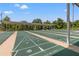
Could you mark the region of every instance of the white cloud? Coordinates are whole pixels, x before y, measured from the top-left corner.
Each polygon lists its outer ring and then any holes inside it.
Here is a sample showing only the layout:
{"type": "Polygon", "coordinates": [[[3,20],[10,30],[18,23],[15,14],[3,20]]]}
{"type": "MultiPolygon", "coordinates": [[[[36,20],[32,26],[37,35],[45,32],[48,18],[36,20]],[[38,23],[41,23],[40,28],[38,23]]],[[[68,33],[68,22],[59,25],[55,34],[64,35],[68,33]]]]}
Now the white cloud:
{"type": "Polygon", "coordinates": [[[20,8],[23,9],[27,9],[29,7],[26,5],[21,5],[20,8]]]}
{"type": "Polygon", "coordinates": [[[15,4],[16,7],[20,7],[20,4],[15,4]]]}
{"type": "Polygon", "coordinates": [[[28,8],[28,6],[24,4],[23,5],[17,4],[15,4],[15,7],[17,7],[21,9],[23,9],[23,10],[28,8]]]}
{"type": "Polygon", "coordinates": [[[12,11],[8,10],[10,11],[4,11],[5,14],[12,14],[14,12],[12,11]]]}

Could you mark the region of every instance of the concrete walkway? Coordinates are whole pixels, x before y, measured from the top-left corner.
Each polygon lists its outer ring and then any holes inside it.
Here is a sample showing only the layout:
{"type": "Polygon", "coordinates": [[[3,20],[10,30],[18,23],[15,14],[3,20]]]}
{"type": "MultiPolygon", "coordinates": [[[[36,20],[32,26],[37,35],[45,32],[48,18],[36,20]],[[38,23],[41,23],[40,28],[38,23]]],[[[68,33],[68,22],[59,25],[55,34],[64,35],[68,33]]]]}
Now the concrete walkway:
{"type": "Polygon", "coordinates": [[[0,45],[0,56],[11,56],[12,54],[12,50],[14,46],[16,39],[17,32],[14,32],[4,43],[0,45]]]}

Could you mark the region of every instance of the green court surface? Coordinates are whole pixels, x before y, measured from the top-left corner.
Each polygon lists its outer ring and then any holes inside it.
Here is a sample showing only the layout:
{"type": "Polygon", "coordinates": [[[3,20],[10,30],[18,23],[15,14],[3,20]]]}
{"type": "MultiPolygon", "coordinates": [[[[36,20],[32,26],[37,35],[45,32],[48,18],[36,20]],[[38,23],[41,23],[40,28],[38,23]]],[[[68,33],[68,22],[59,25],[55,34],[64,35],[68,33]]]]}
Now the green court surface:
{"type": "Polygon", "coordinates": [[[79,56],[79,53],[77,53],[71,50],[67,49],[64,49],[59,52],[53,55],[56,56],[79,56]]]}
{"type": "Polygon", "coordinates": [[[0,46],[10,35],[14,32],[2,32],[4,33],[0,33],[0,46]]]}
{"type": "MultiPolygon", "coordinates": [[[[55,49],[58,47],[62,49],[62,47],[58,46],[43,39],[37,37],[25,32],[18,32],[17,36],[16,40],[17,39],[15,43],[15,44],[13,51],[16,52],[12,54],[14,55],[19,56],[26,56],[30,55],[28,56],[33,55],[39,55],[37,54],[41,55],[39,54],[42,53],[42,55],[50,55],[51,51],[52,48],[53,49],[57,50],[55,49]],[[48,51],[47,53],[46,53],[44,52],[48,51]],[[23,38],[20,38],[21,37],[23,38]],[[45,53],[46,54],[44,54],[44,53],[45,53]],[[49,51],[49,50],[50,50],[50,51],[49,51]],[[39,52],[40,52],[40,53],[39,53],[39,52]],[[49,54],[48,53],[49,52],[49,54]]],[[[57,51],[56,52],[60,51],[60,49],[57,51]]],[[[54,51],[54,50],[51,52],[53,53],[54,51]]]]}
{"type": "MultiPolygon", "coordinates": [[[[31,32],[41,35],[51,38],[55,39],[66,42],[67,38],[67,31],[63,32],[65,31],[59,32],[61,31],[55,31],[49,30],[51,31],[47,30],[49,31],[31,31],[31,32]],[[58,34],[58,35],[57,36],[57,34],[58,34]],[[64,35],[66,36],[63,36],[64,35]]],[[[78,32],[77,34],[75,34],[72,32],[71,31],[71,36],[72,36],[74,37],[70,37],[70,43],[74,44],[75,43],[79,41],[79,39],[78,34],[79,36],[78,32]]]]}
{"type": "MultiPolygon", "coordinates": [[[[35,36],[26,32],[22,31],[18,31],[16,41],[13,49],[13,53],[12,56],[52,56],[52,55],[56,56],[56,55],[60,56],[67,55],[65,56],[70,55],[72,56],[73,55],[79,55],[79,53],[77,53],[73,51],[66,49],[63,47],[57,45],[53,43],[51,43],[41,38],[35,36]]],[[[47,31],[29,31],[31,32],[39,34],[50,38],[54,38],[58,40],[65,41],[66,43],[66,37],[65,36],[55,35],[55,31],[50,30],[52,31],[45,30],[47,31]],[[53,34],[50,34],[51,33],[53,34]]],[[[71,42],[72,44],[76,44],[79,40],[79,38],[71,38],[71,42]]],[[[63,30],[64,31],[56,31],[56,34],[58,32],[65,33],[67,32],[63,30]]],[[[66,33],[65,35],[67,35],[66,33]]]]}

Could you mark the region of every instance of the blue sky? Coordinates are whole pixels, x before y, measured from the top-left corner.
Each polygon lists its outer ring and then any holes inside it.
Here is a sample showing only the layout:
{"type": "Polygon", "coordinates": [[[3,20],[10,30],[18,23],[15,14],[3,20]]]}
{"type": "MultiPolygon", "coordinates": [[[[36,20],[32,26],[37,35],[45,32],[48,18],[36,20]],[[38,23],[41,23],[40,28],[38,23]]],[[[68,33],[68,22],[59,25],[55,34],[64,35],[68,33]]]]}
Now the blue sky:
{"type": "MultiPolygon", "coordinates": [[[[66,4],[64,3],[20,3],[22,4],[16,3],[9,3],[11,4],[5,3],[7,4],[0,4],[0,13],[2,10],[3,14],[3,17],[7,15],[11,18],[12,21],[23,21],[24,20],[28,22],[32,22],[32,20],[36,18],[40,18],[44,21],[48,20],[52,22],[53,21],[57,19],[57,18],[61,18],[65,20],[66,22],[66,4]]],[[[78,20],[79,18],[79,8],[77,7],[75,7],[75,20],[78,20]]],[[[72,6],[71,5],[71,10],[72,10],[72,6]]],[[[72,15],[72,11],[71,12],[72,15]]],[[[72,20],[72,17],[71,18],[72,20]]]]}

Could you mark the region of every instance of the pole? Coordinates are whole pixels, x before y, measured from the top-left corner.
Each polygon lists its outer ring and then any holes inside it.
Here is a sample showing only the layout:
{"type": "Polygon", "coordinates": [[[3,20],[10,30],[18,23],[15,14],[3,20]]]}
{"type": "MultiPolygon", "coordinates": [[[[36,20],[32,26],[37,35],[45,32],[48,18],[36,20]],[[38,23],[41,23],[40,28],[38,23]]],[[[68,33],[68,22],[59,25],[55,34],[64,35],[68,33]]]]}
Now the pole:
{"type": "Polygon", "coordinates": [[[67,33],[68,31],[67,39],[67,43],[69,46],[70,42],[70,3],[67,3],[67,33]]]}
{"type": "Polygon", "coordinates": [[[73,9],[72,14],[72,19],[74,23],[74,3],[71,5],[73,6],[72,11],[73,9]]]}

